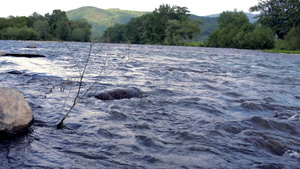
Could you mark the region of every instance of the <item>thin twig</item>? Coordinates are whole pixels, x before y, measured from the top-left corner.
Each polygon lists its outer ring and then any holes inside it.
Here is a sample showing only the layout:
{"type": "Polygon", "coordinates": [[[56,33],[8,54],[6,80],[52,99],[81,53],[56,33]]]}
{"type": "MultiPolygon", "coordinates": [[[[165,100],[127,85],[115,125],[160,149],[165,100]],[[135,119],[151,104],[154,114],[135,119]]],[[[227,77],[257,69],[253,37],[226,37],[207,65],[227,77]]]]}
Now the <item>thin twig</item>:
{"type": "MultiPolygon", "coordinates": [[[[104,77],[112,73],[116,70],[122,66],[126,65],[129,61],[130,57],[130,42],[129,45],[128,57],[127,59],[124,63],[118,66],[112,70],[107,73],[106,74],[107,65],[109,60],[109,56],[108,52],[105,58],[103,63],[104,65],[98,75],[98,76],[91,86],[87,88],[85,92],[80,96],[81,91],[82,87],[83,80],[89,63],[92,56],[92,51],[94,43],[89,42],[91,43],[90,44],[89,53],[85,63],[85,65],[82,71],[81,70],[81,69],[76,58],[72,53],[72,56],[73,58],[76,63],[76,65],[78,68],[80,76],[79,84],[78,88],[77,93],[74,100],[72,105],[66,114],[57,126],[57,129],[62,129],[63,127],[63,123],[66,118],[72,110],[84,97],[101,79],[101,74],[104,73],[104,77]]],[[[66,102],[70,94],[72,88],[70,88],[68,95],[63,105],[62,110],[64,109],[65,105],[66,102]]],[[[68,45],[64,43],[64,45],[69,49],[67,50],[71,51],[68,45]]],[[[95,57],[98,53],[98,52],[102,51],[103,45],[99,51],[94,55],[95,57]]],[[[108,45],[108,51],[110,49],[108,45]]]]}
{"type": "Polygon", "coordinates": [[[61,110],[60,114],[61,112],[62,114],[62,112],[65,107],[67,101],[70,95],[71,91],[73,87],[73,85],[70,85],[70,89],[69,89],[67,97],[66,97],[62,107],[61,110]]]}
{"type": "Polygon", "coordinates": [[[81,68],[78,62],[76,57],[75,56],[72,52],[69,46],[70,45],[68,45],[64,42],[62,40],[62,42],[69,51],[71,54],[71,55],[73,58],[76,64],[76,68],[77,67],[79,72],[79,76],[81,76],[81,71],[82,73],[81,68]]]}

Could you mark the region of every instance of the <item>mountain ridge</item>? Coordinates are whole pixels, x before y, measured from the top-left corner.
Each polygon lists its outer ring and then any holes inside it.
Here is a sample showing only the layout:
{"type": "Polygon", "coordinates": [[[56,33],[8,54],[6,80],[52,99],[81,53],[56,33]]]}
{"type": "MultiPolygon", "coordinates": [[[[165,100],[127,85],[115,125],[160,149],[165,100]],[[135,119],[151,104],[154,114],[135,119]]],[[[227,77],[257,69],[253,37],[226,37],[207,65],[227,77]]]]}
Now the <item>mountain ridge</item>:
{"type": "MultiPolygon", "coordinates": [[[[125,24],[131,20],[131,18],[133,18],[138,17],[151,12],[140,11],[122,10],[118,8],[103,9],[91,6],[86,6],[67,11],[66,13],[69,19],[71,20],[86,19],[92,26],[92,36],[93,38],[99,36],[110,26],[112,26],[116,24],[125,24]]],[[[192,14],[190,14],[190,18],[193,19],[197,19],[202,21],[201,28],[202,32],[200,36],[206,37],[211,33],[218,27],[217,18],[220,14],[216,14],[204,16],[199,16],[192,14]]],[[[254,14],[249,13],[245,13],[249,18],[250,22],[254,22],[254,14]]]]}
{"type": "Polygon", "coordinates": [[[143,15],[147,13],[147,12],[132,11],[126,10],[121,10],[117,8],[105,9],[101,9],[96,7],[88,6],[84,6],[86,7],[82,7],[65,12],[70,20],[86,19],[92,26],[92,37],[100,36],[107,28],[107,27],[112,26],[118,23],[120,24],[124,24],[128,22],[129,22],[132,17],[138,17],[143,15]]]}

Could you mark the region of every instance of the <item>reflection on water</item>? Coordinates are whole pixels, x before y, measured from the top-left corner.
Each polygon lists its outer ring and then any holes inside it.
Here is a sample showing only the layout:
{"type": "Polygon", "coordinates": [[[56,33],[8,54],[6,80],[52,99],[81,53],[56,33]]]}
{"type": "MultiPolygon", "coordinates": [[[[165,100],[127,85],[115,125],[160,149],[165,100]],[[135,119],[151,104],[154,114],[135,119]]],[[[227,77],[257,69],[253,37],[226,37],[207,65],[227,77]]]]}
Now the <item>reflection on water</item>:
{"type": "MultiPolygon", "coordinates": [[[[33,110],[35,121],[30,133],[11,140],[0,140],[0,168],[87,168],[147,168],[298,168],[300,160],[300,117],[300,89],[300,55],[269,54],[258,51],[227,49],[158,46],[122,45],[110,44],[109,48],[100,44],[95,46],[92,59],[83,84],[86,90],[98,76],[99,71],[104,65],[109,71],[117,68],[130,57],[129,62],[106,77],[102,76],[100,81],[90,93],[90,95],[113,89],[134,87],[139,89],[145,93],[145,97],[108,101],[101,101],[88,96],[77,105],[65,122],[68,128],[56,131],[55,126],[64,115],[60,110],[72,84],[76,89],[77,83],[69,83],[69,80],[78,78],[78,71],[72,55],[78,57],[78,64],[82,67],[89,51],[89,45],[85,43],[68,43],[72,51],[70,53],[62,43],[48,42],[35,42],[37,49],[24,49],[33,42],[0,41],[0,50],[4,52],[44,54],[47,58],[24,58],[0,57],[0,86],[12,87],[23,93],[33,110]],[[102,65],[108,55],[110,64],[102,65]],[[18,71],[22,73],[13,74],[9,71],[18,71]]],[[[70,99],[66,108],[72,103],[70,99]]],[[[75,91],[70,96],[74,97],[75,91]]]]}

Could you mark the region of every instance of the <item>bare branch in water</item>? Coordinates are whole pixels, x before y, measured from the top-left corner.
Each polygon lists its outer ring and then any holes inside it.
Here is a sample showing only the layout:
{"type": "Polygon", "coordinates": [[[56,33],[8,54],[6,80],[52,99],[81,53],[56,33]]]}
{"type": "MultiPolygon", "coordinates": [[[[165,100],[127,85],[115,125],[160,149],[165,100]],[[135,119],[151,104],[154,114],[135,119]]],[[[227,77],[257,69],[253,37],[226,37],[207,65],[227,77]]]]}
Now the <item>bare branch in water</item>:
{"type": "MultiPolygon", "coordinates": [[[[124,63],[120,64],[115,68],[109,71],[108,70],[108,63],[110,55],[109,54],[110,49],[108,45],[108,50],[106,54],[106,56],[103,61],[102,60],[103,65],[97,76],[97,77],[93,83],[86,90],[82,92],[83,83],[88,66],[90,62],[93,57],[98,55],[99,53],[103,51],[104,44],[98,51],[96,51],[93,55],[93,46],[96,44],[90,42],[89,50],[88,55],[83,68],[80,67],[78,60],[74,54],[72,52],[69,46],[69,45],[64,42],[63,43],[67,48],[71,54],[75,63],[76,63],[76,67],[78,68],[79,74],[79,85],[77,90],[76,95],[72,102],[71,106],[65,115],[62,119],[57,126],[57,129],[61,129],[65,127],[64,126],[63,123],[66,118],[73,109],[86,95],[102,78],[107,76],[109,75],[121,67],[125,66],[129,61],[130,59],[130,43],[128,43],[128,55],[127,59],[124,63]]],[[[65,107],[68,98],[69,98],[72,89],[72,85],[69,90],[68,94],[61,109],[61,113],[65,107]]]]}

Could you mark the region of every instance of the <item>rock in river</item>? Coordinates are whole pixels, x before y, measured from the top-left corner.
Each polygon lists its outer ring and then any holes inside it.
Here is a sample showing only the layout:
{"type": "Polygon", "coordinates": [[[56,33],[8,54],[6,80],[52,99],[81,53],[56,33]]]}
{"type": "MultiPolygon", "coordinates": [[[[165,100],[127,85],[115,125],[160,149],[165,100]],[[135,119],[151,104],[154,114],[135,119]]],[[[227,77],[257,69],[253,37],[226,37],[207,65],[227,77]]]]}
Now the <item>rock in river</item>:
{"type": "Polygon", "coordinates": [[[0,87],[0,134],[3,135],[11,135],[16,134],[24,130],[29,127],[32,123],[33,122],[33,118],[32,111],[28,103],[24,98],[22,94],[17,91],[16,90],[4,87],[0,87]]]}
{"type": "Polygon", "coordinates": [[[25,48],[36,48],[36,45],[35,45],[31,44],[33,45],[29,45],[25,48]]]}
{"type": "Polygon", "coordinates": [[[100,93],[94,96],[96,98],[102,100],[115,100],[124,99],[128,99],[136,97],[139,98],[143,96],[143,92],[140,90],[134,87],[130,87],[132,88],[122,89],[117,89],[100,93]]]}
{"type": "Polygon", "coordinates": [[[17,75],[22,74],[22,72],[17,70],[12,70],[14,71],[10,71],[6,73],[13,74],[19,74],[17,75]]]}

